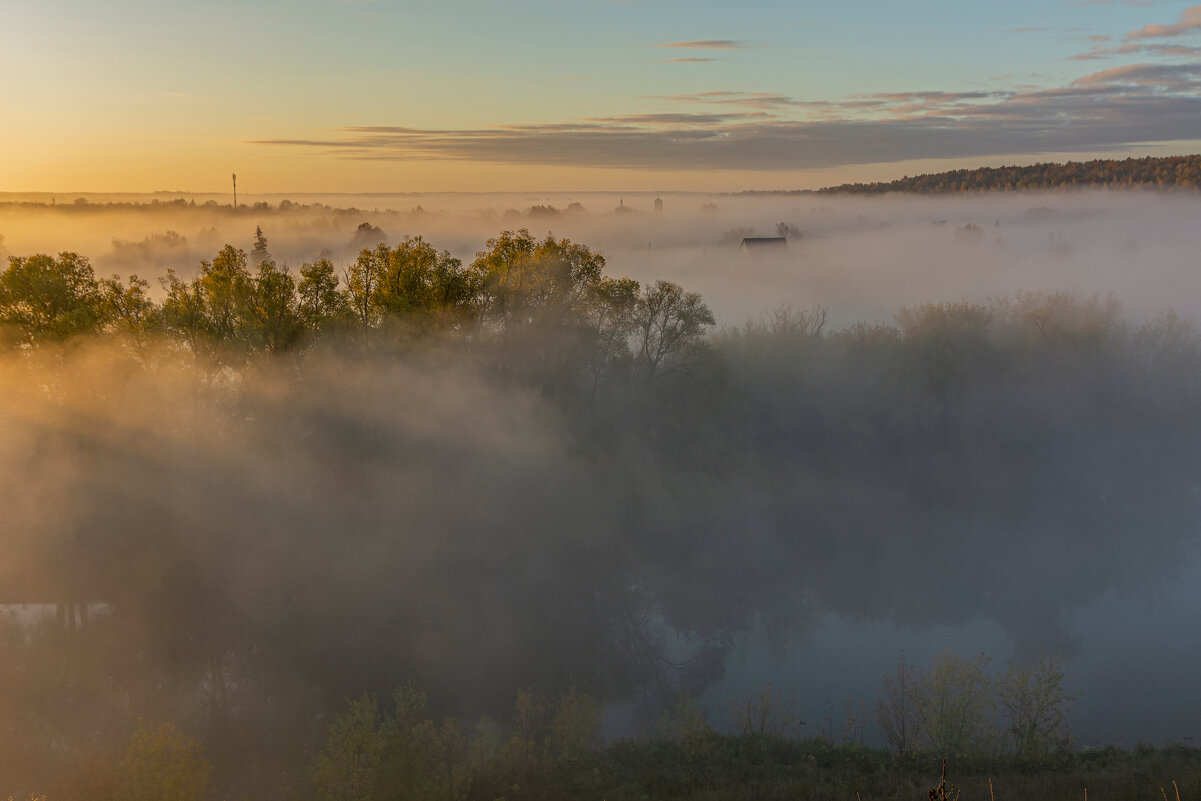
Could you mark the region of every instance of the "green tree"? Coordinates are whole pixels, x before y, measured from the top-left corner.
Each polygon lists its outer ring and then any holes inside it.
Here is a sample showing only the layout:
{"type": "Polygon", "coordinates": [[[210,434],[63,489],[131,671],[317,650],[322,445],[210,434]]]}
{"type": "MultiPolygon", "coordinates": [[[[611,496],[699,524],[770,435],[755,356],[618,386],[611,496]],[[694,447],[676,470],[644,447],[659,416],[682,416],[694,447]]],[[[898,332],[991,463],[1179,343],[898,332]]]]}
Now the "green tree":
{"type": "Polygon", "coordinates": [[[536,240],[525,228],[518,231],[506,231],[485,243],[488,250],[478,253],[472,265],[473,272],[484,281],[487,294],[485,313],[493,325],[509,333],[529,326],[559,328],[575,325],[584,314],[603,276],[604,257],[566,239],[556,240],[549,235],[543,240],[536,240]]]}
{"type": "Polygon", "coordinates": [[[126,801],[200,801],[206,794],[212,770],[200,744],[177,730],[172,724],[164,723],[153,727],[143,723],[132,736],[121,762],[122,798],[126,801]]]}
{"type": "Polygon", "coordinates": [[[585,755],[597,750],[600,743],[600,708],[596,701],[590,696],[574,688],[556,702],[550,725],[549,746],[558,762],[576,763],[585,755]]]}
{"type": "Polygon", "coordinates": [[[349,305],[362,328],[378,327],[388,318],[405,318],[411,322],[422,318],[440,321],[462,321],[474,314],[481,287],[479,276],[475,269],[464,269],[461,261],[445,251],[438,251],[421,237],[409,236],[392,248],[383,243],[372,249],[363,249],[348,272],[347,289],[349,305]]]}
{"type": "Polygon", "coordinates": [[[400,801],[450,801],[461,797],[469,782],[472,770],[471,751],[467,739],[455,721],[445,718],[440,724],[425,716],[427,701],[425,694],[409,685],[395,690],[392,699],[395,709],[394,719],[389,728],[390,742],[382,777],[388,797],[400,801]]]}
{"type": "Polygon", "coordinates": [[[1024,668],[1011,666],[1006,674],[997,683],[996,694],[1002,717],[1007,721],[1007,731],[1015,753],[1021,758],[1039,758],[1070,747],[1072,739],[1068,718],[1068,705],[1074,699],[1067,695],[1062,686],[1063,675],[1058,660],[1048,657],[1024,668]]]}
{"type": "Polygon", "coordinates": [[[628,341],[635,328],[639,285],[631,279],[605,277],[603,256],[567,239],[536,239],[525,229],[505,232],[487,242],[487,250],[478,253],[469,270],[482,286],[479,298],[481,339],[489,341],[495,367],[538,383],[547,394],[596,393],[606,373],[627,369],[632,360],[628,341]]]}
{"type": "Polygon", "coordinates": [[[296,290],[296,283],[287,267],[278,268],[272,259],[266,258],[259,266],[258,271],[252,280],[246,308],[244,312],[248,319],[242,323],[254,348],[273,353],[278,353],[291,347],[301,340],[304,330],[304,322],[299,306],[296,290]]]}
{"type": "Polygon", "coordinates": [[[986,671],[991,659],[982,653],[968,660],[948,651],[934,658],[918,695],[919,734],[927,745],[943,756],[983,753],[990,749],[994,741],[993,713],[995,705],[986,671]]]}
{"type": "Polygon", "coordinates": [[[148,292],[150,283],[136,275],[131,275],[127,284],[123,283],[118,275],[99,280],[99,288],[103,317],[111,329],[136,335],[143,335],[156,328],[160,317],[158,308],[150,298],[148,292]]]}
{"type": "Polygon", "coordinates": [[[312,778],[317,790],[317,797],[322,801],[380,801],[384,798],[380,775],[387,756],[390,734],[380,715],[376,699],[368,694],[350,702],[348,709],[336,718],[330,727],[325,746],[315,759],[311,771],[312,778]]]}
{"type": "Polygon", "coordinates": [[[396,690],[392,695],[393,713],[389,718],[382,715],[374,696],[364,696],[350,703],[349,709],[337,718],[331,726],[325,747],[314,761],[311,772],[319,799],[333,801],[448,801],[462,797],[471,775],[472,755],[467,739],[453,720],[445,719],[439,724],[425,716],[426,696],[409,685],[396,690]]]}
{"type": "Polygon", "coordinates": [[[452,257],[447,251],[438,251],[421,237],[408,236],[391,249],[381,245],[375,253],[383,259],[380,280],[373,301],[383,314],[436,313],[454,310],[465,311],[473,307],[479,288],[473,272],[464,269],[460,260],[452,257]]]}
{"type": "Polygon", "coordinates": [[[308,330],[316,332],[324,329],[332,322],[343,316],[348,310],[348,300],[346,294],[339,286],[339,282],[333,263],[328,259],[323,258],[314,262],[303,264],[299,270],[300,279],[297,285],[299,300],[299,312],[301,319],[308,330]]]}
{"type": "Polygon", "coordinates": [[[182,340],[196,353],[233,352],[282,347],[296,340],[295,328],[297,317],[293,278],[268,259],[261,263],[257,277],[248,272],[246,252],[227,244],[212,260],[201,262],[200,274],[188,283],[169,270],[163,282],[167,295],[162,306],[162,319],[164,327],[182,340]]]}
{"type": "Polygon", "coordinates": [[[253,290],[253,281],[247,267],[247,256],[245,252],[227,244],[210,262],[202,262],[198,281],[211,331],[218,339],[228,342],[242,339],[250,300],[253,290]]]}
{"type": "Polygon", "coordinates": [[[268,242],[261,229],[261,225],[256,227],[252,249],[250,256],[250,260],[253,265],[257,266],[261,265],[271,257],[268,247],[268,242]]]}
{"type": "Polygon", "coordinates": [[[386,244],[382,244],[373,249],[362,249],[347,273],[347,295],[349,306],[358,325],[364,329],[376,327],[382,319],[382,311],[376,301],[387,269],[388,258],[390,251],[386,244]]]}
{"type": "Polygon", "coordinates": [[[214,344],[214,331],[209,317],[206,299],[199,280],[184,281],[172,270],[168,269],[166,276],[160,279],[166,295],[160,310],[163,328],[180,340],[194,354],[208,353],[214,344]]]}
{"type": "Polygon", "coordinates": [[[31,344],[39,341],[60,340],[79,334],[97,331],[103,321],[103,304],[99,285],[87,258],[71,252],[62,252],[57,259],[44,253],[28,257],[10,257],[9,266],[0,276],[0,328],[7,329],[17,342],[31,344]]]}

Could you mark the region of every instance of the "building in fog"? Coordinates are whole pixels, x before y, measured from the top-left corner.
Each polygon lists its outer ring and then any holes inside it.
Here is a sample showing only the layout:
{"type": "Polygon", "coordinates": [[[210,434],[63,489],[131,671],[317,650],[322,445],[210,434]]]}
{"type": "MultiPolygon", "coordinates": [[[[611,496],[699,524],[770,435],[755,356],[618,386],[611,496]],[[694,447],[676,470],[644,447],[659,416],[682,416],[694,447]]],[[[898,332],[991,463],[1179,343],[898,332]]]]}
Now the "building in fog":
{"type": "Polygon", "coordinates": [[[785,252],[787,248],[787,239],[783,237],[746,237],[741,240],[740,251],[744,253],[755,254],[775,254],[785,252]]]}
{"type": "Polygon", "coordinates": [[[657,213],[662,213],[663,209],[663,202],[660,196],[655,198],[654,205],[654,211],[657,213]]]}

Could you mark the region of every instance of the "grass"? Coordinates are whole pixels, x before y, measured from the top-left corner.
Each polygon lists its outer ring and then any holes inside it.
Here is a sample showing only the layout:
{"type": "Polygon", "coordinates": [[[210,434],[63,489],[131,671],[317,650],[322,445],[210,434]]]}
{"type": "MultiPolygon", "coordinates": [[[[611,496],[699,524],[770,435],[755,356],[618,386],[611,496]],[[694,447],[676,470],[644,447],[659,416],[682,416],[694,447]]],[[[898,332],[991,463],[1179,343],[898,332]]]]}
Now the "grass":
{"type": "Polygon", "coordinates": [[[610,801],[738,801],[756,799],[799,801],[983,801],[1081,801],[1089,794],[1099,801],[1142,799],[1150,801],[1201,797],[1201,749],[1172,746],[1127,751],[1115,748],[1067,753],[1037,761],[1002,757],[968,757],[943,761],[933,754],[920,754],[901,760],[881,749],[834,745],[822,740],[790,740],[781,738],[714,736],[703,742],[630,741],[618,743],[597,755],[590,786],[610,801]]]}

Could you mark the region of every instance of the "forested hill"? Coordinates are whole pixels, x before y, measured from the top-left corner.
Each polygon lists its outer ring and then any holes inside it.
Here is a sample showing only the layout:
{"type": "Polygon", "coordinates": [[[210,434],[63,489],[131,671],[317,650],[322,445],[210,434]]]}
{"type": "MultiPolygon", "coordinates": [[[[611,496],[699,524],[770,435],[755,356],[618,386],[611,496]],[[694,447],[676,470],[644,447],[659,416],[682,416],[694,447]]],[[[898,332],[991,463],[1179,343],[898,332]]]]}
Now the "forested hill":
{"type": "Polygon", "coordinates": [[[957,170],[909,177],[887,182],[846,184],[817,190],[823,194],[881,194],[889,192],[905,192],[929,194],[976,191],[1102,186],[1123,187],[1144,186],[1148,187],[1196,189],[1201,186],[1201,155],[1115,160],[1099,160],[957,170]]]}

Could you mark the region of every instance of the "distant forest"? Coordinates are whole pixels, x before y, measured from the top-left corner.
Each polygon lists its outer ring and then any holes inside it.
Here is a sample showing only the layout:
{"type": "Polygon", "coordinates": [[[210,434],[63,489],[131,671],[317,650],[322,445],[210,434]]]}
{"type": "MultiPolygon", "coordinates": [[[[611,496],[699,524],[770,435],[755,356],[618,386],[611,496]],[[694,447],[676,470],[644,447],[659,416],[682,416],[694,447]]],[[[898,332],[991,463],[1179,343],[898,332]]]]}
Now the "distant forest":
{"type": "MultiPolygon", "coordinates": [[[[930,194],[997,190],[1031,190],[1070,187],[1146,187],[1195,189],[1201,186],[1201,155],[1135,158],[1116,160],[1071,161],[1064,163],[1045,163],[1023,166],[985,167],[903,177],[895,181],[844,184],[816,190],[815,194],[881,194],[895,192],[930,194]]],[[[791,194],[807,194],[811,192],[799,191],[791,194]]]]}

